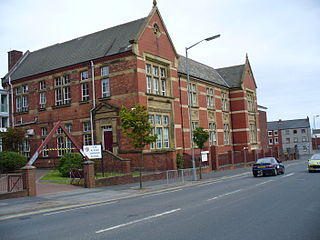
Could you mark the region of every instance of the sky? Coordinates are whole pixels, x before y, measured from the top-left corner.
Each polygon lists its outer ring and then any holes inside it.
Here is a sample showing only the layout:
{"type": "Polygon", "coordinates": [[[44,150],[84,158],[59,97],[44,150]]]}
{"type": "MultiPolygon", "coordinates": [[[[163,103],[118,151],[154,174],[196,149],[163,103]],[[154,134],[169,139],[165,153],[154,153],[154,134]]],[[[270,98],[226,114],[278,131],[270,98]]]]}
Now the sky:
{"type": "MultiPolygon", "coordinates": [[[[220,38],[200,44],[188,51],[189,57],[204,64],[217,68],[243,64],[247,53],[257,85],[257,96],[258,104],[267,107],[267,121],[298,119],[309,117],[311,126],[320,127],[320,107],[320,0],[174,0],[158,0],[157,5],[177,52],[185,56],[185,48],[203,39],[218,34],[222,34],[220,38]]],[[[7,71],[7,52],[11,50],[33,51],[111,27],[147,16],[152,8],[153,0],[119,0],[115,1],[99,0],[0,0],[0,76],[3,77],[7,71]]]]}

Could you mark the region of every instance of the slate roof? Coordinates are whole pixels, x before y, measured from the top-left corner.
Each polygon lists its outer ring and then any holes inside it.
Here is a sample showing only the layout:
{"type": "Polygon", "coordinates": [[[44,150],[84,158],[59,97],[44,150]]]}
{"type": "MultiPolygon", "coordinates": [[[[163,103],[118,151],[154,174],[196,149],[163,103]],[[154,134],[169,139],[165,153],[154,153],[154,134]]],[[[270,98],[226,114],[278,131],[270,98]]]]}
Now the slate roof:
{"type": "MultiPolygon", "coordinates": [[[[189,75],[196,78],[214,83],[225,87],[230,87],[227,83],[219,74],[215,69],[211,67],[195,61],[189,58],[188,57],[188,61],[189,75]]],[[[186,60],[185,56],[179,55],[179,59],[178,72],[186,75],[187,74],[186,65],[186,60]]]]}
{"type": "Polygon", "coordinates": [[[216,69],[219,74],[221,75],[231,88],[236,88],[241,87],[242,81],[242,77],[245,65],[245,64],[241,65],[240,65],[222,68],[216,69]]]}
{"type": "MultiPolygon", "coordinates": [[[[134,40],[144,24],[147,18],[142,18],[137,20],[113,27],[94,33],[71,40],[63,43],[59,43],[33,52],[30,52],[11,76],[11,81],[15,80],[49,71],[76,64],[96,59],[103,57],[121,53],[131,50],[130,40],[134,40]]],[[[8,81],[6,78],[4,82],[8,81]]]]}
{"type": "Polygon", "coordinates": [[[306,119],[302,119],[288,120],[275,121],[267,122],[267,126],[268,130],[278,130],[289,129],[306,128],[310,128],[310,125],[309,120],[307,117],[306,119]]]}

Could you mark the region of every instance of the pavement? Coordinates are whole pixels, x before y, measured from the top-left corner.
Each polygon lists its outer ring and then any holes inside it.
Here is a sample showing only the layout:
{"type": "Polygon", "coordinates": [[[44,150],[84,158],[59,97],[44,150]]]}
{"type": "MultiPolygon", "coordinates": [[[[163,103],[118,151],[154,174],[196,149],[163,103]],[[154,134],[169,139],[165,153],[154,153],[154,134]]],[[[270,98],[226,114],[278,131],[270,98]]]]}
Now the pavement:
{"type": "MultiPolygon", "coordinates": [[[[64,184],[44,183],[40,182],[39,179],[44,172],[37,173],[37,184],[38,196],[34,197],[26,197],[0,200],[0,221],[7,219],[52,211],[64,210],[67,209],[105,203],[110,201],[158,192],[165,191],[172,189],[201,184],[208,182],[217,181],[224,179],[230,179],[248,175],[252,175],[250,166],[249,168],[241,168],[230,170],[211,172],[207,174],[203,174],[203,179],[195,181],[186,181],[183,183],[176,183],[178,182],[167,184],[166,180],[143,182],[143,188],[139,189],[139,183],[93,188],[86,188],[70,186],[64,186],[64,184]]],[[[287,161],[284,165],[296,164],[306,159],[302,159],[296,160],[287,161]]]]}

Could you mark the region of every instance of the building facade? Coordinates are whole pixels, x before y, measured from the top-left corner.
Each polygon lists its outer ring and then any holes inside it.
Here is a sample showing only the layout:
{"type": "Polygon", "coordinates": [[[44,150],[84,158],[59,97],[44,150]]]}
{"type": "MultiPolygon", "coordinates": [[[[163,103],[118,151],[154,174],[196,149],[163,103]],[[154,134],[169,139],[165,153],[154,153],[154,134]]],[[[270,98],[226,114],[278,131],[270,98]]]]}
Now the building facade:
{"type": "Polygon", "coordinates": [[[309,118],[304,119],[286,120],[272,121],[274,122],[268,122],[268,134],[269,146],[278,146],[283,152],[288,153],[298,153],[302,155],[312,153],[312,139],[309,118]]]}
{"type": "MultiPolygon", "coordinates": [[[[4,88],[11,92],[12,102],[10,106],[13,126],[25,129],[29,136],[24,147],[25,154],[30,156],[46,137],[56,122],[61,121],[65,127],[81,145],[101,144],[103,149],[121,157],[131,159],[132,168],[138,165],[139,151],[132,148],[129,141],[121,132],[119,117],[119,110],[124,106],[130,109],[138,103],[147,106],[150,115],[149,120],[153,126],[153,131],[158,137],[157,141],[144,149],[145,161],[145,169],[149,170],[176,169],[176,153],[191,155],[190,126],[188,104],[191,105],[192,127],[204,127],[211,135],[206,147],[217,146],[219,152],[226,152],[231,150],[260,149],[260,134],[257,105],[256,86],[248,56],[244,64],[215,70],[211,67],[190,59],[189,63],[190,85],[187,84],[186,59],[177,53],[158,9],[155,4],[147,17],[107,29],[59,44],[24,54],[18,51],[9,52],[9,72],[2,80],[4,88]]],[[[43,166],[53,166],[65,151],[71,151],[72,145],[61,131],[57,131],[52,139],[44,149],[35,164],[43,166]]],[[[196,148],[196,154],[200,154],[200,150],[196,148]]]]}
{"type": "MultiPolygon", "coordinates": [[[[4,90],[5,89],[0,89],[0,132],[5,132],[7,131],[7,127],[9,127],[9,103],[8,98],[9,100],[9,95],[8,91],[4,90]]],[[[0,138],[0,151],[2,151],[2,141],[0,138]]]]}

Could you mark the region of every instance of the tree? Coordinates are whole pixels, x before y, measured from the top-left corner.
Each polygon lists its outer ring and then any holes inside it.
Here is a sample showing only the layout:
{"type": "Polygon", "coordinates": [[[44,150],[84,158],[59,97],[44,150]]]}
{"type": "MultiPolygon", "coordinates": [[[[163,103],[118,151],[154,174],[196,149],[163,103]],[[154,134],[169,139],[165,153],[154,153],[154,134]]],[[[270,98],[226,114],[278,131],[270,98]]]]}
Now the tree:
{"type": "MultiPolygon", "coordinates": [[[[204,148],[204,144],[209,138],[209,133],[202,128],[200,126],[193,131],[193,140],[196,144],[201,150],[204,148]]],[[[200,179],[202,179],[202,164],[201,157],[199,162],[200,172],[200,179]]]]}
{"type": "Polygon", "coordinates": [[[10,151],[18,152],[19,150],[19,145],[21,146],[25,137],[25,133],[22,129],[18,128],[13,128],[9,127],[6,132],[1,132],[0,134],[0,138],[2,138],[3,150],[10,151]]]}
{"type": "Polygon", "coordinates": [[[139,167],[140,183],[140,190],[142,187],[142,170],[144,166],[143,155],[143,150],[145,146],[151,143],[156,141],[157,137],[156,135],[152,135],[152,127],[149,121],[149,115],[146,107],[139,104],[138,103],[135,107],[130,110],[124,107],[121,109],[120,114],[121,128],[123,132],[131,141],[133,147],[140,150],[141,152],[139,167]]]}

